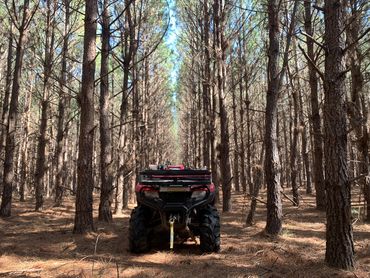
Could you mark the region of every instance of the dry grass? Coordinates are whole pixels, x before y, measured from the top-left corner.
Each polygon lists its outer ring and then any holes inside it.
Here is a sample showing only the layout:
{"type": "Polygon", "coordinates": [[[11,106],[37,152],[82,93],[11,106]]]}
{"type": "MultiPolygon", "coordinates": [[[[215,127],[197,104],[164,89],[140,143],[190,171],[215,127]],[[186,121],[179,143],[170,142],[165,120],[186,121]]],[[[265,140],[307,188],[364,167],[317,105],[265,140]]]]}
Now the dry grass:
{"type": "Polygon", "coordinates": [[[252,227],[247,227],[243,224],[247,210],[246,203],[249,201],[240,194],[234,194],[234,212],[222,214],[222,248],[219,254],[201,254],[197,246],[192,243],[176,246],[174,253],[169,252],[166,246],[158,246],[147,254],[138,256],[130,254],[127,250],[127,239],[129,212],[117,217],[113,224],[96,223],[97,232],[82,236],[72,234],[73,222],[73,200],[67,200],[64,208],[53,208],[51,202],[47,202],[45,210],[41,213],[32,211],[33,206],[32,201],[21,203],[15,202],[12,218],[0,219],[0,277],[150,277],[317,277],[370,277],[370,226],[357,221],[354,226],[354,233],[357,264],[355,270],[347,272],[329,268],[323,262],[325,251],[325,215],[313,208],[313,197],[303,196],[303,204],[298,208],[291,207],[290,201],[284,202],[284,231],[279,239],[268,238],[261,233],[264,227],[265,215],[264,205],[259,203],[256,215],[256,224],[252,227]]]}

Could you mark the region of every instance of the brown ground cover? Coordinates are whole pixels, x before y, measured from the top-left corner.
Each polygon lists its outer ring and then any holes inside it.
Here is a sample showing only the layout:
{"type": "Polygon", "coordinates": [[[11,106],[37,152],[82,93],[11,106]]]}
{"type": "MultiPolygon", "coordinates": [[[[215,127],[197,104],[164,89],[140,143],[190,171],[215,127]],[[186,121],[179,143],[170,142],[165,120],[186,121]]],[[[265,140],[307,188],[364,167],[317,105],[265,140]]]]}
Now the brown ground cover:
{"type": "Polygon", "coordinates": [[[298,208],[293,207],[288,199],[284,199],[284,231],[278,239],[268,238],[261,233],[265,223],[265,209],[263,204],[259,202],[256,217],[256,224],[252,227],[245,227],[244,221],[249,200],[241,194],[233,194],[234,212],[221,214],[222,241],[220,254],[202,254],[194,243],[190,242],[183,245],[176,245],[173,253],[169,252],[166,245],[157,245],[149,253],[142,255],[132,255],[127,251],[128,243],[127,239],[129,211],[114,219],[114,223],[108,224],[96,222],[97,232],[82,236],[73,234],[73,199],[68,199],[63,208],[53,208],[51,200],[46,203],[46,209],[42,212],[34,212],[32,200],[22,203],[16,201],[14,205],[13,216],[7,219],[0,219],[0,277],[170,277],[332,277],[370,277],[370,225],[354,220],[354,235],[356,255],[356,268],[352,271],[343,271],[327,267],[323,261],[325,253],[325,214],[314,210],[314,197],[303,195],[302,205],[298,208]]]}

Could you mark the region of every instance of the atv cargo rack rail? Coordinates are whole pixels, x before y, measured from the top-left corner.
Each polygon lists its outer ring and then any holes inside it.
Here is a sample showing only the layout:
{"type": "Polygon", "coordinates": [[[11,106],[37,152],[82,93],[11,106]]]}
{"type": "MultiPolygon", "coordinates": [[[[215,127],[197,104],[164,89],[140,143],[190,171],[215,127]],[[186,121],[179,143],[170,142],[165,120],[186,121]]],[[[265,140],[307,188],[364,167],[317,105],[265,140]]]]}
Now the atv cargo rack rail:
{"type": "Polygon", "coordinates": [[[196,185],[207,185],[212,183],[211,172],[208,170],[148,170],[140,172],[139,183],[143,185],[158,185],[156,186],[167,185],[187,186],[196,185]]]}

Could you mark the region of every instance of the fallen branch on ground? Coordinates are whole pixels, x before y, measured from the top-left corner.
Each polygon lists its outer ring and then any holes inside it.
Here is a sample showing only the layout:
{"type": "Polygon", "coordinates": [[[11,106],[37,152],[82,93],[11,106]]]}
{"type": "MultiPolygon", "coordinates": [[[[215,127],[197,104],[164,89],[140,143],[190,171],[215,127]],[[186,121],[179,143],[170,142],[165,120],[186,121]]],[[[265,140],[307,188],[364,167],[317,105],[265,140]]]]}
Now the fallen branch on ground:
{"type": "Polygon", "coordinates": [[[14,276],[14,275],[18,276],[22,275],[23,277],[23,274],[27,273],[31,273],[40,272],[43,270],[41,269],[29,269],[25,270],[11,271],[0,272],[0,275],[5,275],[14,276]]]}

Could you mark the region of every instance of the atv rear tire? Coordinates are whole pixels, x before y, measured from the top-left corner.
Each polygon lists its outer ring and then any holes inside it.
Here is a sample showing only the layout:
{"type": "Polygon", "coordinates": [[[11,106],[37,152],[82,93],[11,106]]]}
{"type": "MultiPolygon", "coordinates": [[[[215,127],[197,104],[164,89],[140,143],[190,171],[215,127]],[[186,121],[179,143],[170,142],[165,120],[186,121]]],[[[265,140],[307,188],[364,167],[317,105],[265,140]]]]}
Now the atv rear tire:
{"type": "Polygon", "coordinates": [[[218,252],[220,249],[220,221],[218,212],[216,208],[210,205],[209,205],[200,211],[200,249],[204,252],[208,253],[213,252],[218,252]]]}
{"type": "Polygon", "coordinates": [[[149,230],[146,224],[148,220],[147,211],[145,207],[139,205],[132,211],[129,224],[129,248],[130,252],[135,253],[142,253],[147,251],[150,249],[149,234],[149,230]]]}

